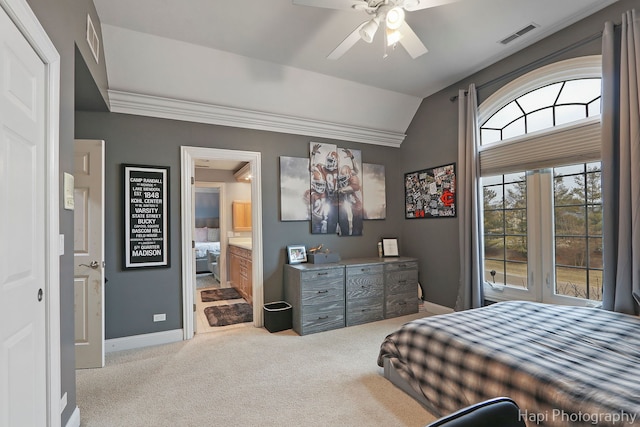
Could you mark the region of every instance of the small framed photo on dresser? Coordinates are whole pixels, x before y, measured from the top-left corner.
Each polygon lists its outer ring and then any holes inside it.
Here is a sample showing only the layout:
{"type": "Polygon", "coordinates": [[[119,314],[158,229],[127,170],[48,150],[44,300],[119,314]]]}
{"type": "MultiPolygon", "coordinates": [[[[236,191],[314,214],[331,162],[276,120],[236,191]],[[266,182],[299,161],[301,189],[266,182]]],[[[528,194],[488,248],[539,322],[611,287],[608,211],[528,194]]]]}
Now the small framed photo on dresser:
{"type": "Polygon", "coordinates": [[[382,238],[382,253],[384,257],[398,257],[399,255],[397,238],[382,238]]]}
{"type": "Polygon", "coordinates": [[[307,263],[307,258],[306,249],[304,245],[287,245],[287,251],[288,263],[290,264],[307,263]]]}

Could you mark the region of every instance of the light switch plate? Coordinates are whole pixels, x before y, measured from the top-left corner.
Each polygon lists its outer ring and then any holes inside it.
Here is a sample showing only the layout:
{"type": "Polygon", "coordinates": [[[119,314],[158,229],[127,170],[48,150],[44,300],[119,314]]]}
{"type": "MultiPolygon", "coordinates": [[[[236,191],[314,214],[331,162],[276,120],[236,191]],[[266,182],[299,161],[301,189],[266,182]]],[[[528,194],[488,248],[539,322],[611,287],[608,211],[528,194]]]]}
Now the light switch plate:
{"type": "Polygon", "coordinates": [[[74,210],[74,176],[70,174],[65,172],[64,175],[64,209],[70,210],[74,210]]]}

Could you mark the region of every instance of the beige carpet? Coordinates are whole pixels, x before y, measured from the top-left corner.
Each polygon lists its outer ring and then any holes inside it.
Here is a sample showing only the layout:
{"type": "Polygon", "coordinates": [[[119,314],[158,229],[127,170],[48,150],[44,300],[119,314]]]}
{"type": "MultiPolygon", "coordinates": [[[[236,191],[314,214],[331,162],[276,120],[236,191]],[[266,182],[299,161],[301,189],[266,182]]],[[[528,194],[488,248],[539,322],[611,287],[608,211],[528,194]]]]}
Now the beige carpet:
{"type": "Polygon", "coordinates": [[[271,334],[263,328],[248,327],[198,335],[190,341],[107,354],[105,368],[77,371],[77,399],[81,417],[81,426],[91,427],[144,426],[303,426],[307,427],[348,426],[423,426],[436,419],[420,405],[386,380],[376,362],[379,346],[386,335],[407,321],[424,316],[423,313],[300,337],[291,330],[271,334]]]}

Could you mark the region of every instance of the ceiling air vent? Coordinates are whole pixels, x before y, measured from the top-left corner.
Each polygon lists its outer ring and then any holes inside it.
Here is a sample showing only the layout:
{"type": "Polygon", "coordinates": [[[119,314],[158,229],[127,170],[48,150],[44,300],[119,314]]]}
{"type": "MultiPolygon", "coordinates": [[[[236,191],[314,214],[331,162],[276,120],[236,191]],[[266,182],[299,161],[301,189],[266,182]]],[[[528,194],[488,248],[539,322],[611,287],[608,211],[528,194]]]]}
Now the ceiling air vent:
{"type": "Polygon", "coordinates": [[[501,44],[505,45],[533,30],[538,27],[538,25],[534,23],[532,23],[527,26],[519,30],[500,41],[501,44]]]}
{"type": "Polygon", "coordinates": [[[92,21],[89,14],[87,16],[87,32],[86,37],[91,51],[96,62],[99,63],[99,56],[100,42],[96,31],[92,21]]]}

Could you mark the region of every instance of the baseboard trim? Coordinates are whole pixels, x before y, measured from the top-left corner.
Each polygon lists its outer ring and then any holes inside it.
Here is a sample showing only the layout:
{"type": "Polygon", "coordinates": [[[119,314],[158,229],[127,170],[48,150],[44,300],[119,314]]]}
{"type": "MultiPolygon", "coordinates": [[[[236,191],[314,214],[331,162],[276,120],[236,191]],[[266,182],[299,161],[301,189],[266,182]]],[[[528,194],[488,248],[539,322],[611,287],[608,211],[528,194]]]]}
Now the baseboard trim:
{"type": "Polygon", "coordinates": [[[74,411],[69,419],[65,425],[65,427],[80,427],[81,423],[80,412],[79,407],[76,406],[75,410],[74,411]]]}
{"type": "Polygon", "coordinates": [[[105,340],[105,353],[133,349],[182,341],[184,337],[182,329],[176,329],[167,331],[117,338],[105,340]]]}
{"type": "Polygon", "coordinates": [[[452,308],[433,303],[426,301],[424,301],[424,307],[426,312],[436,315],[452,313],[454,311],[452,308]]]}

